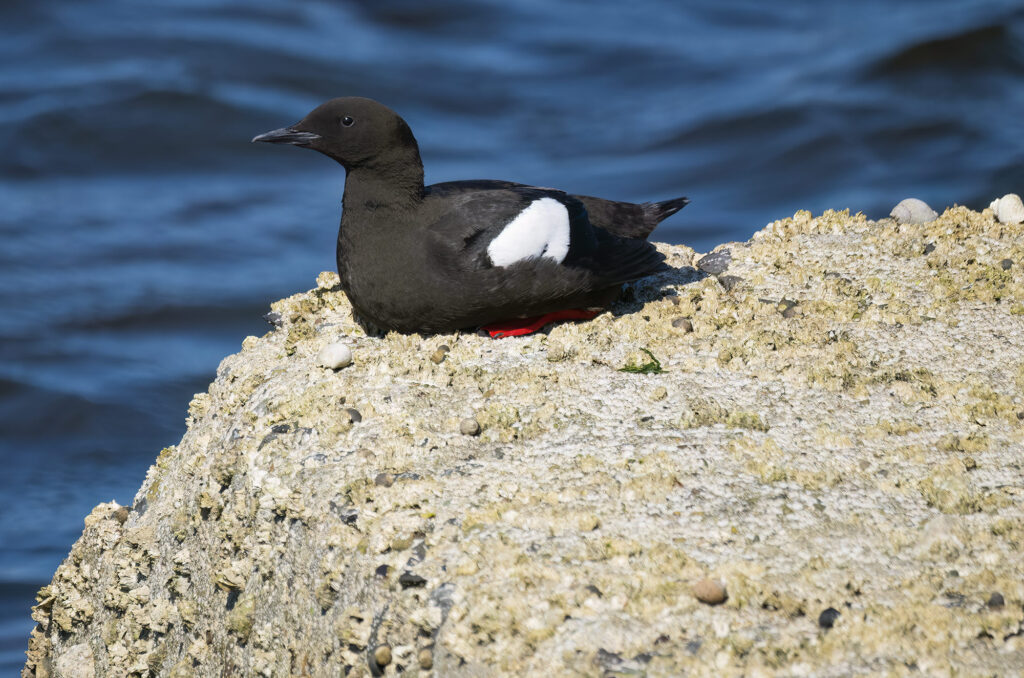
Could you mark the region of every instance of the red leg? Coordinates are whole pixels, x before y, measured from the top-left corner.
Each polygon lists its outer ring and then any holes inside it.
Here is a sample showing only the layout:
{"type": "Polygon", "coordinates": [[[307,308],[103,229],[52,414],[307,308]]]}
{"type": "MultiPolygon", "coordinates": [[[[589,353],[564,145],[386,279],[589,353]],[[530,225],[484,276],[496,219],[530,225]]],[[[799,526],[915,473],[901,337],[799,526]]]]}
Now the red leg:
{"type": "Polygon", "coordinates": [[[597,316],[602,311],[583,309],[567,309],[529,318],[521,318],[488,325],[481,328],[493,338],[501,338],[513,336],[521,336],[531,334],[551,323],[568,320],[588,320],[597,316]]]}

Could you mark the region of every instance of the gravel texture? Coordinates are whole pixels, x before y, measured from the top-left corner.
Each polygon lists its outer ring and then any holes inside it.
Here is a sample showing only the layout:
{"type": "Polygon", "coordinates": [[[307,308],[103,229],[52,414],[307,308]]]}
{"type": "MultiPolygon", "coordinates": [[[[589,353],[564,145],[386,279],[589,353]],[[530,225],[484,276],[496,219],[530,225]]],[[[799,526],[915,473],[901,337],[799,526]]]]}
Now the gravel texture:
{"type": "Polygon", "coordinates": [[[1000,261],[1024,261],[1023,228],[959,207],[928,223],[871,222],[842,212],[796,213],[708,260],[684,247],[660,246],[676,270],[637,282],[611,313],[528,337],[494,340],[474,334],[370,337],[356,324],[334,273],[320,274],[317,289],[272,304],[279,326],[223,361],[208,392],[194,396],[183,441],[161,452],[130,508],[101,503],[85,520],[84,532],[39,598],[24,676],[716,675],[1020,675],[1024,670],[1024,269],[1000,261]],[[317,365],[319,350],[341,340],[356,359],[338,372],[317,365]],[[693,586],[706,579],[723,584],[728,598],[714,607],[697,601],[693,586]],[[728,289],[696,263],[736,278],[728,289]],[[479,435],[463,433],[467,418],[479,423],[479,435]]]}

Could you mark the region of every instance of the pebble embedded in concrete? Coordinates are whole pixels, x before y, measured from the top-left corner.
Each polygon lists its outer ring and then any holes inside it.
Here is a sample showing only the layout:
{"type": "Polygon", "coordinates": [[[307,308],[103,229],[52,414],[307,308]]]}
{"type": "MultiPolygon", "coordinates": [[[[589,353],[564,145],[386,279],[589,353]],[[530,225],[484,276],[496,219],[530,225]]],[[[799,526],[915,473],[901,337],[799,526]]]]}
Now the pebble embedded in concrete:
{"type": "Polygon", "coordinates": [[[732,260],[731,251],[728,249],[722,249],[706,255],[697,262],[697,267],[704,272],[714,275],[720,274],[727,270],[732,260]]]}
{"type": "Polygon", "coordinates": [[[743,281],[741,277],[733,275],[723,275],[717,278],[719,283],[726,292],[730,292],[743,281]]]}
{"type": "Polygon", "coordinates": [[[380,645],[374,649],[374,660],[378,666],[383,667],[391,663],[392,659],[392,653],[391,648],[387,645],[380,645]]]}
{"type": "Polygon", "coordinates": [[[900,223],[909,224],[921,224],[930,222],[935,220],[938,216],[937,212],[931,208],[928,204],[921,200],[914,198],[907,198],[898,203],[890,212],[890,216],[900,223]]]}
{"type": "Polygon", "coordinates": [[[398,581],[402,589],[417,588],[425,586],[428,580],[425,578],[412,572],[406,571],[399,576],[398,581]]]}
{"type": "Polygon", "coordinates": [[[351,350],[348,346],[339,342],[329,344],[321,349],[317,355],[317,364],[329,369],[338,370],[344,368],[352,363],[353,357],[351,350]]]}
{"type": "Polygon", "coordinates": [[[691,320],[687,318],[679,317],[673,320],[671,324],[674,328],[682,330],[685,333],[689,333],[693,331],[693,325],[691,320]]]}
{"type": "Polygon", "coordinates": [[[831,629],[834,625],[836,621],[840,616],[840,612],[834,608],[830,607],[821,612],[818,618],[818,626],[824,629],[831,629]]]}
{"type": "Polygon", "coordinates": [[[475,418],[464,418],[460,423],[460,431],[463,435],[472,436],[476,436],[481,432],[481,428],[478,422],[475,418]]]}
{"type": "Polygon", "coordinates": [[[727,597],[726,587],[721,582],[707,578],[697,582],[693,587],[693,594],[699,601],[709,605],[717,605],[723,603],[727,597]]]}
{"type": "Polygon", "coordinates": [[[422,649],[418,655],[418,661],[420,668],[427,670],[431,669],[433,665],[433,660],[432,651],[429,649],[422,649]]]}
{"type": "Polygon", "coordinates": [[[447,355],[450,351],[450,347],[446,344],[442,344],[431,354],[430,359],[434,364],[439,364],[444,361],[447,355]]]}

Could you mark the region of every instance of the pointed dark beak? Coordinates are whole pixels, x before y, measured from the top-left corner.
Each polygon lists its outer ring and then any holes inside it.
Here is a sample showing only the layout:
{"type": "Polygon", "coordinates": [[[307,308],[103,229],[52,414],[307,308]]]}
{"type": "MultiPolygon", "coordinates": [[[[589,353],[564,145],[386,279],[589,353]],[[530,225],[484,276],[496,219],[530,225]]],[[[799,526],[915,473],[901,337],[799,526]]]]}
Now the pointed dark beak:
{"type": "Polygon", "coordinates": [[[314,133],[296,130],[292,128],[279,128],[254,137],[251,142],[285,143],[300,146],[308,146],[317,140],[322,139],[320,135],[314,133]]]}

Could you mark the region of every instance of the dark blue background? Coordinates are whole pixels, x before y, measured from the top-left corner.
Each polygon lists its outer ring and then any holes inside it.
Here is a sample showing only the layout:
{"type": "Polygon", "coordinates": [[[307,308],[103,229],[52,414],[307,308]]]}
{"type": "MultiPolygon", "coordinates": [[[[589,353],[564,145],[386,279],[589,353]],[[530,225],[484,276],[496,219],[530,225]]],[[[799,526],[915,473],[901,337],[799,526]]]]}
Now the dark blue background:
{"type": "Polygon", "coordinates": [[[694,203],[659,229],[655,237],[705,250],[722,241],[744,239],[767,222],[800,209],[850,208],[879,218],[903,197],[918,196],[938,208],[958,202],[979,208],[1006,191],[1024,192],[1024,17],[1019,2],[944,0],[841,3],[639,0],[629,2],[462,0],[343,3],[179,0],[128,1],[35,0],[0,4],[0,499],[0,672],[11,676],[23,662],[32,596],[66,555],[92,505],[113,499],[128,504],[159,449],[180,439],[191,393],[205,390],[221,357],[237,350],[244,336],[266,331],[261,317],[270,301],[312,286],[317,272],[332,268],[343,171],[309,151],[249,144],[252,135],[296,121],[322,100],[343,94],[377,97],[404,115],[420,141],[429,182],[463,178],[502,178],[634,201],[689,195],[694,203]]]}

